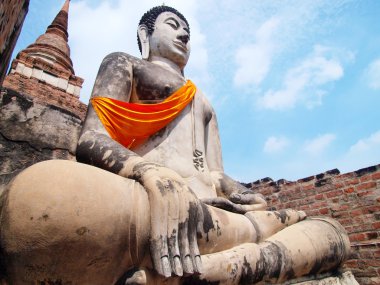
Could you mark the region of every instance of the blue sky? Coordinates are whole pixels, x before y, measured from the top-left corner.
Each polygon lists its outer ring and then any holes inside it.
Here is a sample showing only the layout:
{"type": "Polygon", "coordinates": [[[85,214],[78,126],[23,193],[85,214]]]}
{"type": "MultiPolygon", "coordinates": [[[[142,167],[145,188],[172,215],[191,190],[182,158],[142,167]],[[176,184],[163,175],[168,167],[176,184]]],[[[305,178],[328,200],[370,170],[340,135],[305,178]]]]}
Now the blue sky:
{"type": "MultiPolygon", "coordinates": [[[[380,1],[374,0],[295,0],[291,1],[281,0],[254,1],[250,0],[202,0],[172,1],[166,0],[165,4],[175,7],[185,15],[190,24],[192,53],[185,73],[210,99],[217,113],[222,144],[225,172],[240,181],[249,182],[265,177],[294,180],[337,168],[343,173],[380,163],[380,1]]],[[[87,104],[97,71],[103,57],[112,51],[123,51],[139,57],[136,41],[136,28],[140,16],[151,7],[162,4],[162,1],[144,0],[139,1],[125,0],[71,0],[69,17],[69,44],[76,74],[85,79],[80,99],[87,104]]],[[[15,53],[32,43],[45,30],[59,10],[64,1],[52,1],[32,0],[15,53]]]]}

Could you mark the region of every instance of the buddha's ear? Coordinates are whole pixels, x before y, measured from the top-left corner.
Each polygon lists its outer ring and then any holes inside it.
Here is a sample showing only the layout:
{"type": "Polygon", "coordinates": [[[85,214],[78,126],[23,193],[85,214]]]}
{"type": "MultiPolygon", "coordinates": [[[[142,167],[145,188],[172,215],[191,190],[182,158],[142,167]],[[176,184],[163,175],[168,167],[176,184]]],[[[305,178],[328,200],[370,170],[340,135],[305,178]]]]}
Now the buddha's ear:
{"type": "Polygon", "coordinates": [[[142,50],[142,58],[146,60],[149,58],[149,51],[150,47],[149,42],[149,37],[148,28],[147,26],[143,24],[138,26],[138,34],[140,41],[142,50]]]}

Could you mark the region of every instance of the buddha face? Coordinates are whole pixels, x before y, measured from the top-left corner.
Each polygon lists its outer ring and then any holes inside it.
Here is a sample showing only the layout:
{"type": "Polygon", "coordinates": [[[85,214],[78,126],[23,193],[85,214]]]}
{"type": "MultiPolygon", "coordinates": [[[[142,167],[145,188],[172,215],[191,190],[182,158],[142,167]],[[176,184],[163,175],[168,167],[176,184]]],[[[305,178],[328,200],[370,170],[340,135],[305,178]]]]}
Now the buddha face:
{"type": "Polygon", "coordinates": [[[157,17],[154,30],[149,40],[150,46],[150,56],[156,56],[165,58],[175,63],[182,69],[184,68],[189,58],[190,52],[189,31],[188,27],[184,21],[180,19],[177,15],[171,12],[163,12],[157,17]]]}

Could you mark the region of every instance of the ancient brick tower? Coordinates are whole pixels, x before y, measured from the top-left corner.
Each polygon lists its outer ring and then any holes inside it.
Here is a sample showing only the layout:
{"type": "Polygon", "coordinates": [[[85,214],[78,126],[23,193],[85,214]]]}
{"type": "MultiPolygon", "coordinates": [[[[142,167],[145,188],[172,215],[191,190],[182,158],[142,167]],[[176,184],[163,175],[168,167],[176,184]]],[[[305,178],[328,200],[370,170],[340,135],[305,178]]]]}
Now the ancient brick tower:
{"type": "Polygon", "coordinates": [[[10,73],[5,79],[3,86],[14,90],[29,97],[32,97],[34,101],[47,103],[67,110],[73,113],[83,120],[87,106],[79,101],[79,97],[83,79],[75,75],[72,62],[70,56],[70,49],[68,43],[68,14],[70,1],[66,0],[62,8],[44,34],[37,38],[35,42],[20,52],[12,63],[10,73]]]}
{"type": "Polygon", "coordinates": [[[45,32],[32,44],[20,52],[12,63],[10,72],[6,77],[0,90],[0,194],[10,180],[25,168],[40,161],[52,159],[64,159],[75,160],[75,151],[86,109],[86,105],[79,101],[79,95],[83,81],[80,77],[75,76],[68,43],[68,35],[67,30],[68,22],[69,0],[66,0],[62,8],[45,32]]]}

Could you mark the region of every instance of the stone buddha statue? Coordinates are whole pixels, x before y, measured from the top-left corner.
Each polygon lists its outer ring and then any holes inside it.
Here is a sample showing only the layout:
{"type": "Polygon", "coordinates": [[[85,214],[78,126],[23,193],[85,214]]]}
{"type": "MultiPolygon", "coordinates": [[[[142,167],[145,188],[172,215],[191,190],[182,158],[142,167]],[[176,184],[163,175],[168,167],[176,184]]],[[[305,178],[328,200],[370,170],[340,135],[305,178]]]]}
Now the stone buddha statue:
{"type": "Polygon", "coordinates": [[[263,281],[275,283],[301,276],[336,269],[348,257],[349,241],[342,227],[335,221],[325,218],[305,218],[304,212],[291,210],[267,212],[265,199],[242,186],[224,173],[216,116],[212,107],[200,90],[189,80],[185,79],[184,70],[190,54],[190,27],[184,16],[172,7],[158,6],[144,14],[138,27],[138,42],[143,59],[120,52],[107,55],[100,66],[77,149],[77,162],[55,160],[36,164],[19,174],[8,186],[1,198],[1,257],[4,279],[10,284],[192,284],[253,284],[263,281]]]}

